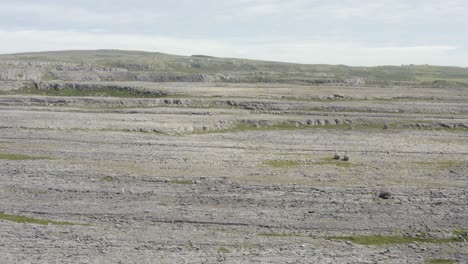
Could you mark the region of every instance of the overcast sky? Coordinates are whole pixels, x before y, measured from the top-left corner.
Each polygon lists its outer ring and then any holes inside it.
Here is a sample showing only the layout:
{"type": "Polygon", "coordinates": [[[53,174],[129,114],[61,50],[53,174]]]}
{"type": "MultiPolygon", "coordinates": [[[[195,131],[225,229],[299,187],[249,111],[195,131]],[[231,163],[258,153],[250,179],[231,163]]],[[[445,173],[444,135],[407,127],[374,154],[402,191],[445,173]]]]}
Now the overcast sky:
{"type": "Polygon", "coordinates": [[[462,0],[277,0],[103,0],[25,0],[0,0],[0,53],[78,49],[123,49],[153,51],[183,55],[202,54],[225,57],[236,57],[315,64],[380,65],[423,64],[468,66],[468,1],[462,0]]]}

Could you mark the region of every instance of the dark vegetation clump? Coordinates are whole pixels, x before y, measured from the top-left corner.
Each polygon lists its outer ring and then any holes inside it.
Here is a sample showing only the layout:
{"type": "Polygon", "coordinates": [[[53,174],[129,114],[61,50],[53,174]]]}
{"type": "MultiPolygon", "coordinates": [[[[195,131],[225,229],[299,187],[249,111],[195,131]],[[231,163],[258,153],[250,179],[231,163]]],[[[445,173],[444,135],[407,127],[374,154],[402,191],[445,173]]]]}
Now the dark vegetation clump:
{"type": "Polygon", "coordinates": [[[382,199],[390,199],[392,196],[392,194],[388,191],[380,191],[378,197],[382,199]]]}

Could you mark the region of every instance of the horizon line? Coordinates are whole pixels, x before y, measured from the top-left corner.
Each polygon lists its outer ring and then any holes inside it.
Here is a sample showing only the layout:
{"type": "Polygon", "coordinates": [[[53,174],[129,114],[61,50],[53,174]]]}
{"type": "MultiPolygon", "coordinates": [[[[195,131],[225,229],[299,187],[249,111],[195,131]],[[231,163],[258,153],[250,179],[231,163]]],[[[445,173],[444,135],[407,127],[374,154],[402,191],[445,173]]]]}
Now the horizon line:
{"type": "Polygon", "coordinates": [[[104,49],[81,49],[59,50],[50,50],[30,51],[7,53],[1,53],[0,51],[0,56],[6,56],[25,55],[35,53],[49,53],[72,52],[86,52],[107,51],[130,52],[153,53],[163,54],[171,56],[188,57],[204,56],[208,58],[225,59],[234,59],[275,63],[293,64],[300,65],[323,65],[334,66],[357,67],[365,68],[380,67],[402,67],[423,66],[444,67],[448,67],[468,69],[468,66],[438,64],[389,64],[367,65],[368,66],[360,65],[337,64],[319,63],[305,63],[285,61],[266,60],[260,59],[256,59],[237,57],[221,57],[204,54],[197,54],[185,55],[169,53],[157,51],[124,49],[119,49],[108,48],[104,49]]]}

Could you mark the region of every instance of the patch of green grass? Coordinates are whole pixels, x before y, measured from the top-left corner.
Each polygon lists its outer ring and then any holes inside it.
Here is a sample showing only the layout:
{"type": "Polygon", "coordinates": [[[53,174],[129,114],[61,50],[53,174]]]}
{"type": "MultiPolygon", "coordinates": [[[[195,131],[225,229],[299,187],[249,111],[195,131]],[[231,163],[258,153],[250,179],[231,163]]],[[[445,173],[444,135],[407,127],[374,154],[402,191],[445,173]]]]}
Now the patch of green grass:
{"type": "Polygon", "coordinates": [[[260,233],[259,236],[272,237],[288,237],[293,236],[295,235],[283,233],[260,233]]]}
{"type": "Polygon", "coordinates": [[[463,242],[463,239],[459,237],[446,238],[442,239],[431,238],[417,237],[395,236],[386,236],[372,235],[370,236],[333,236],[327,238],[333,239],[350,241],[357,244],[368,245],[377,245],[400,244],[404,244],[416,242],[423,243],[444,243],[459,242],[463,242]]]}
{"type": "Polygon", "coordinates": [[[452,232],[455,238],[460,240],[461,241],[468,241],[468,230],[455,230],[452,232]]]}
{"type": "Polygon", "coordinates": [[[292,130],[305,129],[340,130],[370,131],[388,131],[386,132],[397,130],[428,130],[447,131],[454,132],[467,131],[467,128],[458,127],[454,128],[432,127],[430,122],[424,121],[415,121],[411,123],[405,122],[396,122],[389,124],[389,129],[383,130],[384,124],[363,123],[361,124],[346,123],[336,124],[314,125],[298,125],[290,123],[283,123],[271,125],[264,125],[258,126],[253,124],[243,123],[238,123],[230,127],[220,129],[196,130],[189,134],[200,134],[223,133],[233,133],[255,131],[271,131],[292,130]],[[427,127],[417,127],[413,124],[427,124],[427,127]]]}
{"type": "Polygon", "coordinates": [[[313,164],[318,165],[332,165],[346,168],[353,167],[357,166],[357,164],[346,161],[336,160],[331,157],[327,157],[323,158],[318,162],[313,163],[313,164]]]}
{"type": "Polygon", "coordinates": [[[270,237],[302,237],[311,238],[311,236],[298,234],[279,233],[260,233],[259,236],[270,237]]]}
{"type": "Polygon", "coordinates": [[[34,160],[45,159],[49,159],[46,157],[32,156],[17,154],[6,154],[0,153],[0,159],[13,160],[34,160]]]}
{"type": "Polygon", "coordinates": [[[256,246],[251,243],[247,241],[245,241],[239,244],[240,249],[241,248],[246,249],[254,249],[256,246]]]}
{"type": "Polygon", "coordinates": [[[283,123],[279,124],[258,126],[251,124],[243,123],[239,123],[230,127],[222,129],[206,130],[197,130],[192,132],[192,134],[198,134],[221,133],[238,132],[261,131],[277,131],[288,130],[311,129],[327,129],[346,130],[350,129],[362,131],[373,130],[383,130],[383,125],[377,124],[353,124],[347,123],[337,124],[315,125],[299,125],[287,123],[283,123]]]}
{"type": "Polygon", "coordinates": [[[191,180],[172,180],[171,183],[175,184],[186,185],[190,185],[195,183],[191,180]]]}
{"type": "Polygon", "coordinates": [[[43,219],[39,219],[18,215],[7,214],[5,213],[0,211],[0,220],[5,220],[20,223],[26,223],[42,225],[46,225],[50,224],[57,225],[78,225],[73,223],[67,222],[55,221],[43,219]]]}
{"type": "Polygon", "coordinates": [[[450,259],[431,259],[424,261],[428,264],[454,264],[455,262],[454,260],[450,259]]]}
{"type": "Polygon", "coordinates": [[[468,238],[468,230],[454,230],[453,233],[454,235],[461,236],[468,238]]]}
{"type": "Polygon", "coordinates": [[[107,177],[102,178],[102,181],[109,182],[113,182],[116,180],[114,178],[110,176],[105,176],[107,177]]]}
{"type": "Polygon", "coordinates": [[[218,252],[220,253],[227,254],[231,252],[229,249],[223,246],[221,246],[218,248],[218,252]]]}

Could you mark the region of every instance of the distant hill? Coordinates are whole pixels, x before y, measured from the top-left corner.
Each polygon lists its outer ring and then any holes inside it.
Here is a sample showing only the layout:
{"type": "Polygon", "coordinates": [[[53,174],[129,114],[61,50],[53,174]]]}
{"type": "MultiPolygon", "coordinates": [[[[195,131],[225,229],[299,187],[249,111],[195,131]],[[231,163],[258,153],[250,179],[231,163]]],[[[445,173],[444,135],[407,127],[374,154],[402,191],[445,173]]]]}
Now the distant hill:
{"type": "Polygon", "coordinates": [[[451,86],[468,87],[468,68],[421,65],[387,66],[369,67],[354,67],[342,65],[313,65],[231,58],[220,58],[204,55],[180,56],[161,53],[137,51],[107,50],[73,50],[69,51],[60,51],[25,53],[5,55],[0,55],[0,81],[49,81],[53,80],[74,81],[137,81],[160,82],[180,81],[201,82],[264,82],[330,85],[419,85],[442,87],[451,86]]]}

